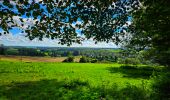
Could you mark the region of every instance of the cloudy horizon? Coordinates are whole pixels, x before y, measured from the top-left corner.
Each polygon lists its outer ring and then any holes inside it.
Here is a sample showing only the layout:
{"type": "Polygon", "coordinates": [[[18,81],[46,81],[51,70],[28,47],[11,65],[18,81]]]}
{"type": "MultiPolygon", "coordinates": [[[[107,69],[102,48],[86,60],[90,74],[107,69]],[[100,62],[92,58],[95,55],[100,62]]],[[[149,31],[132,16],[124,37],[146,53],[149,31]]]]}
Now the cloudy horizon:
{"type": "MultiPolygon", "coordinates": [[[[59,41],[55,39],[53,40],[46,38],[43,39],[43,41],[37,40],[39,39],[30,40],[26,37],[25,36],[23,33],[19,33],[15,34],[2,34],[0,37],[0,44],[2,44],[6,46],[32,46],[47,47],[67,47],[69,46],[58,44],[59,41]]],[[[75,43],[69,47],[82,47],[98,48],[118,48],[118,46],[117,46],[112,42],[108,43],[102,42],[100,42],[96,44],[95,43],[94,41],[90,39],[91,40],[86,40],[81,43],[83,44],[79,44],[75,43]]]]}

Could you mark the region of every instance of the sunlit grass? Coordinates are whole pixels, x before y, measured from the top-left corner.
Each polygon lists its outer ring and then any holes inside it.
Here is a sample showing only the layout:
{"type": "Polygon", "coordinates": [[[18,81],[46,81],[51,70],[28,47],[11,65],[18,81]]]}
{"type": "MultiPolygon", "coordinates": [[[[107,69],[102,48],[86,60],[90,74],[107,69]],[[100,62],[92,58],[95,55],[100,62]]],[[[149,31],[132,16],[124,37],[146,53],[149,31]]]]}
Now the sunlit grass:
{"type": "MultiPolygon", "coordinates": [[[[123,92],[116,94],[109,93],[106,91],[112,91],[116,89],[114,88],[121,90],[119,91],[124,91],[127,92],[131,87],[127,87],[127,85],[132,85],[137,87],[134,87],[133,88],[145,86],[145,88],[149,88],[150,80],[149,78],[141,77],[136,76],[136,77],[129,76],[125,75],[128,74],[123,71],[119,71],[113,72],[111,71],[115,69],[120,69],[121,64],[111,64],[89,63],[51,63],[33,62],[29,62],[9,61],[0,61],[0,88],[3,88],[0,92],[0,96],[4,96],[4,98],[9,98],[11,94],[13,98],[18,99],[22,99],[22,91],[23,93],[24,92],[23,98],[25,98],[30,95],[31,95],[29,99],[31,99],[35,96],[31,97],[34,93],[34,88],[32,87],[35,87],[36,91],[42,92],[47,94],[39,94],[35,93],[36,94],[35,98],[38,98],[37,96],[39,96],[44,95],[41,97],[46,97],[49,92],[48,89],[52,92],[51,96],[62,97],[67,99],[73,96],[73,94],[78,95],[82,98],[81,94],[78,93],[81,93],[86,94],[87,98],[89,93],[90,93],[90,98],[94,96],[94,98],[98,98],[103,95],[105,96],[108,95],[112,98],[116,95],[117,95],[121,96],[123,92]],[[61,94],[57,94],[57,96],[54,94],[58,92],[61,92],[61,94]],[[14,94],[18,92],[17,91],[21,92],[21,93],[20,93],[16,95],[14,94]],[[23,89],[27,89],[29,91],[24,91],[23,89]],[[67,95],[62,94],[65,91],[67,95]],[[26,92],[28,92],[33,92],[33,93],[30,94],[26,92]],[[123,88],[128,89],[125,91],[123,88]],[[9,91],[10,88],[12,92],[9,91]],[[47,92],[46,90],[47,87],[47,92]]],[[[127,71],[131,71],[129,70],[127,69],[127,71]]]]}
{"type": "Polygon", "coordinates": [[[143,80],[147,81],[147,79],[137,78],[129,78],[123,77],[123,74],[121,73],[110,73],[110,71],[106,69],[110,67],[118,67],[121,65],[119,64],[103,64],[83,63],[41,63],[35,62],[31,63],[17,62],[1,61],[0,64],[1,68],[0,66],[0,83],[3,84],[7,84],[14,81],[18,82],[29,81],[34,81],[42,79],[48,79],[69,80],[79,79],[84,81],[88,81],[90,84],[94,86],[103,84],[108,83],[106,84],[111,85],[114,83],[119,83],[120,86],[122,86],[127,83],[136,84],[136,85],[141,84],[142,79],[143,80]]]}

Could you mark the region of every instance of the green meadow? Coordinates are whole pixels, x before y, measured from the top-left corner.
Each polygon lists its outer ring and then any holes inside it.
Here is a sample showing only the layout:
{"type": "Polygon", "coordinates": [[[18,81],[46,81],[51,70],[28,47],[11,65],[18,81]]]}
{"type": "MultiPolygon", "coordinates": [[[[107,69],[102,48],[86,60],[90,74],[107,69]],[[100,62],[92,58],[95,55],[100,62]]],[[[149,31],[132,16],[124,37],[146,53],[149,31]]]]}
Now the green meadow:
{"type": "Polygon", "coordinates": [[[84,63],[52,63],[28,62],[10,61],[6,61],[0,60],[0,99],[5,100],[40,100],[44,99],[53,100],[100,100],[98,99],[105,100],[114,100],[112,99],[121,100],[141,100],[148,99],[148,93],[150,90],[150,83],[152,82],[151,77],[154,71],[159,72],[162,70],[153,68],[155,67],[142,66],[138,67],[134,66],[129,67],[127,66],[123,66],[120,64],[116,64],[84,63]]]}

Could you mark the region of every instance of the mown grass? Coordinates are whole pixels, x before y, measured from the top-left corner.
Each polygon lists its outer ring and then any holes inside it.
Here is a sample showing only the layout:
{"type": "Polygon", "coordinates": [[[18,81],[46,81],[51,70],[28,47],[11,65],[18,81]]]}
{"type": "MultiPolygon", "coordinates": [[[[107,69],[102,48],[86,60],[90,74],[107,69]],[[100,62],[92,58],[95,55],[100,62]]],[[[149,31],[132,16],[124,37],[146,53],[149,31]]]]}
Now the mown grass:
{"type": "Polygon", "coordinates": [[[149,70],[147,77],[142,73],[133,77],[131,77],[136,75],[131,72],[138,71],[139,70],[133,70],[124,68],[119,64],[103,64],[81,63],[50,63],[30,62],[28,63],[24,62],[4,61],[0,61],[0,99],[18,100],[25,99],[36,99],[34,100],[41,99],[45,99],[43,100],[49,99],[54,100],[58,99],[65,100],[92,100],[106,99],[110,100],[114,99],[119,100],[129,99],[136,100],[141,100],[148,99],[148,93],[145,91],[149,91],[151,81],[149,77],[153,74],[151,70],[149,70]],[[126,69],[126,71],[123,70],[126,69]],[[143,75],[145,76],[141,77],[143,75]]]}

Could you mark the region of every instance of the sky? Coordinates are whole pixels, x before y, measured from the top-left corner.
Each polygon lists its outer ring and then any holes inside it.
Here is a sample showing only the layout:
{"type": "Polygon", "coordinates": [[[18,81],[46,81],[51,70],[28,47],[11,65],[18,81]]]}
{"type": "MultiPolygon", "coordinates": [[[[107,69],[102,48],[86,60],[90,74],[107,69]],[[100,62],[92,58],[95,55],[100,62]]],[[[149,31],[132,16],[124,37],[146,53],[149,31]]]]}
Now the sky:
{"type": "MultiPolygon", "coordinates": [[[[0,44],[4,44],[6,46],[34,46],[49,47],[67,47],[66,45],[62,45],[58,44],[58,41],[57,40],[53,40],[46,38],[43,39],[43,41],[41,41],[37,39],[32,40],[32,41],[30,40],[21,33],[16,33],[14,34],[4,34],[1,36],[0,37],[0,44]]],[[[82,44],[74,44],[70,47],[89,47],[94,48],[92,47],[97,48],[117,48],[117,46],[113,43],[106,43],[102,42],[97,44],[95,44],[93,40],[84,40],[86,41],[82,42],[82,44]]]]}
{"type": "MultiPolygon", "coordinates": [[[[41,41],[38,39],[30,40],[26,37],[25,36],[26,34],[25,33],[21,33],[20,29],[16,27],[9,31],[11,33],[7,34],[2,34],[0,37],[0,44],[2,44],[6,46],[31,46],[48,47],[68,47],[65,45],[58,44],[59,41],[56,39],[52,40],[48,38],[43,38],[43,40],[41,41]]],[[[118,46],[117,46],[112,42],[108,43],[102,42],[100,42],[96,44],[95,43],[92,39],[88,39],[90,40],[84,40],[82,43],[82,44],[75,43],[69,47],[81,47],[98,48],[118,48],[118,46]]],[[[30,25],[26,21],[25,26],[30,25]]],[[[0,28],[0,32],[3,32],[2,28],[1,30],[0,28]]],[[[78,29],[77,32],[79,32],[78,29]]],[[[16,20],[18,20],[17,18],[16,20]]]]}
{"type": "MultiPolygon", "coordinates": [[[[43,39],[43,41],[37,40],[39,39],[29,40],[27,37],[26,38],[24,33],[20,33],[22,32],[17,28],[13,28],[15,29],[11,30],[9,34],[2,34],[0,37],[0,44],[4,44],[6,46],[34,46],[49,47],[68,47],[65,45],[58,44],[59,41],[57,40],[53,40],[46,38],[43,39]]],[[[83,44],[74,44],[69,47],[83,47],[98,48],[117,48],[117,47],[114,43],[110,42],[110,43],[101,42],[97,44],[96,45],[92,39],[88,40],[86,40],[81,43],[83,44]]],[[[0,31],[1,32],[2,32],[1,28],[0,31]]]]}
{"type": "MultiPolygon", "coordinates": [[[[20,33],[22,32],[18,29],[20,28],[14,28],[8,32],[10,32],[10,34],[2,34],[2,36],[0,36],[0,44],[4,44],[6,46],[33,46],[50,47],[68,47],[65,45],[61,45],[57,43],[60,41],[56,40],[53,40],[46,38],[43,39],[43,41],[41,41],[37,39],[31,40],[33,41],[29,40],[26,36],[25,38],[25,33],[20,33]]],[[[85,40],[81,43],[83,44],[74,44],[70,46],[73,47],[86,47],[103,48],[118,48],[118,46],[117,46],[112,42],[107,43],[103,42],[100,42],[96,44],[95,43],[92,39],[88,39],[90,40],[85,40]]],[[[30,18],[28,18],[21,16],[23,18],[24,22],[25,22],[24,27],[27,28],[27,26],[34,23],[30,18]],[[27,20],[28,19],[30,20],[27,20]]],[[[15,23],[20,23],[19,16],[15,16],[13,19],[17,22],[15,23]]],[[[79,31],[81,30],[76,30],[77,33],[81,32],[79,31]]],[[[0,28],[0,32],[3,32],[2,28],[1,30],[0,28]]],[[[132,22],[128,21],[128,25],[129,24],[132,22]]],[[[77,23],[82,23],[79,21],[77,21],[77,23]]],[[[37,2],[41,0],[35,0],[37,2]]],[[[74,23],[72,26],[74,27],[74,23]]],[[[132,17],[128,17],[130,18],[132,17]]],[[[130,20],[132,19],[128,19],[130,20]]]]}

